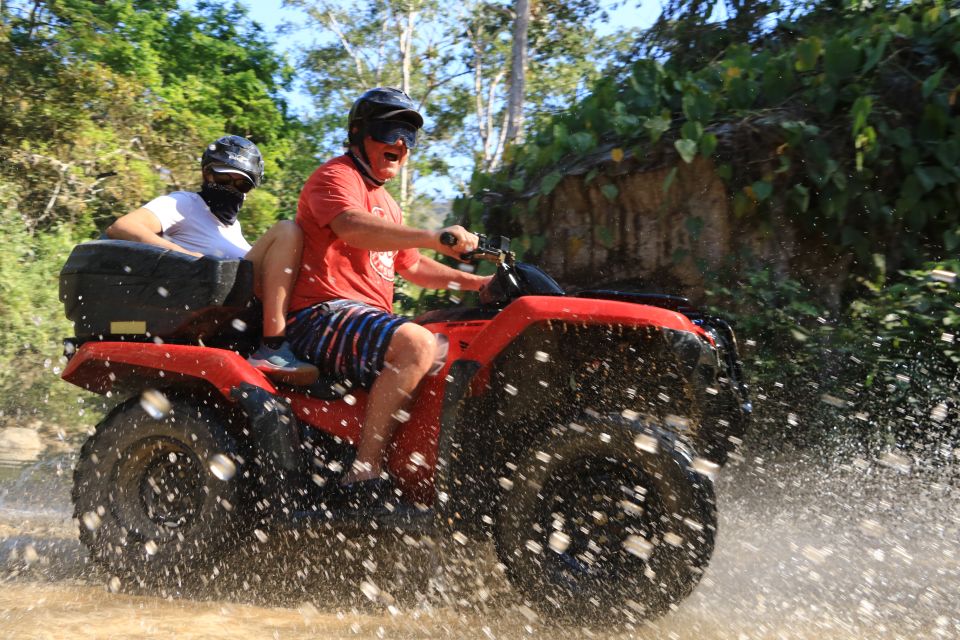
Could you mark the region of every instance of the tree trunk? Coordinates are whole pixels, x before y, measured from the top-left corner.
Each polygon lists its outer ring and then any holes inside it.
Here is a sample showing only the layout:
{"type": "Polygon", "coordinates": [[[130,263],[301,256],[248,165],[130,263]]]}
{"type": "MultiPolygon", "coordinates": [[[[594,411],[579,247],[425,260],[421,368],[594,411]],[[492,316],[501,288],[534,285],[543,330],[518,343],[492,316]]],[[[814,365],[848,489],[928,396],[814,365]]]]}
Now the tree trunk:
{"type": "MultiPolygon", "coordinates": [[[[405,21],[401,29],[399,45],[401,56],[402,90],[409,95],[411,91],[412,61],[412,46],[413,34],[418,11],[415,7],[417,3],[412,2],[406,12],[405,21]]],[[[410,179],[410,172],[406,163],[401,169],[400,176],[400,205],[402,210],[406,210],[412,198],[410,179]]]]}
{"type": "Polygon", "coordinates": [[[510,84],[508,98],[506,144],[518,144],[523,142],[523,110],[525,99],[525,75],[527,62],[528,31],[530,15],[530,9],[529,0],[516,0],[512,48],[510,84]]]}

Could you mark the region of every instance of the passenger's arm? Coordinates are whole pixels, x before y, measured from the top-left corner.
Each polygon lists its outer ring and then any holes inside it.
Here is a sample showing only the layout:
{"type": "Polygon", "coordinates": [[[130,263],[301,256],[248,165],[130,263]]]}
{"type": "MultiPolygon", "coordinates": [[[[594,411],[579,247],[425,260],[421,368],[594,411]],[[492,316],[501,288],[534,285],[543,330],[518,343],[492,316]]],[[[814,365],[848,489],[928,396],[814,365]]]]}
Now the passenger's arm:
{"type": "Polygon", "coordinates": [[[106,231],[107,236],[112,239],[127,240],[149,244],[199,257],[203,254],[190,251],[162,237],[162,226],[156,215],[148,209],[141,207],[117,219],[106,231]]]}
{"type": "Polygon", "coordinates": [[[400,274],[415,285],[429,289],[447,289],[478,290],[490,280],[491,276],[479,276],[452,268],[426,256],[421,256],[419,260],[407,269],[398,270],[400,274]]]}
{"type": "Polygon", "coordinates": [[[452,226],[436,231],[423,230],[392,222],[360,210],[348,209],[335,217],[330,223],[330,227],[339,238],[352,247],[372,251],[395,251],[407,249],[430,249],[457,258],[461,254],[474,250],[477,245],[477,237],[459,225],[452,226]],[[452,233],[458,242],[451,247],[440,244],[440,235],[444,232],[452,233]]]}

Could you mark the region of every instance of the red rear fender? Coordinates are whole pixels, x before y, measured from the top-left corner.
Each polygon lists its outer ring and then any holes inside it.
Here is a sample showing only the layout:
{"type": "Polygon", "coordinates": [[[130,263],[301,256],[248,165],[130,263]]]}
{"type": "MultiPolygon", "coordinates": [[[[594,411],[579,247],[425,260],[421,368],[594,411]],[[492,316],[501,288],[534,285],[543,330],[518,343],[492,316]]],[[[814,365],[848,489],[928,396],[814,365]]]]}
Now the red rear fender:
{"type": "Polygon", "coordinates": [[[231,389],[245,383],[260,387],[271,393],[276,393],[275,387],[243,358],[233,351],[199,346],[117,342],[87,342],[82,345],[73,356],[62,375],[63,379],[79,387],[102,394],[112,391],[134,392],[152,386],[169,386],[176,383],[204,383],[214,386],[224,397],[229,398],[231,389]]]}

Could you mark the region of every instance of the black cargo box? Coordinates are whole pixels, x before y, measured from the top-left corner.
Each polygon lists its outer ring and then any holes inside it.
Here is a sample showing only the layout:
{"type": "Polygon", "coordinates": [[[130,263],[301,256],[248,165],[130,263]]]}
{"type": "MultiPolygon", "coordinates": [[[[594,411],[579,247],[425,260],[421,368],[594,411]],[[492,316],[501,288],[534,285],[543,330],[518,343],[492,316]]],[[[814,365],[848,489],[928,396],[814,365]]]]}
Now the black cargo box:
{"type": "Polygon", "coordinates": [[[257,333],[261,330],[255,314],[251,314],[253,295],[253,263],[240,259],[226,260],[209,257],[196,258],[186,254],[140,243],[116,240],[99,240],[77,245],[60,272],[59,293],[68,319],[74,322],[76,336],[81,340],[123,339],[128,340],[161,339],[166,342],[193,343],[220,335],[257,333]],[[238,316],[247,321],[233,322],[238,316]]]}

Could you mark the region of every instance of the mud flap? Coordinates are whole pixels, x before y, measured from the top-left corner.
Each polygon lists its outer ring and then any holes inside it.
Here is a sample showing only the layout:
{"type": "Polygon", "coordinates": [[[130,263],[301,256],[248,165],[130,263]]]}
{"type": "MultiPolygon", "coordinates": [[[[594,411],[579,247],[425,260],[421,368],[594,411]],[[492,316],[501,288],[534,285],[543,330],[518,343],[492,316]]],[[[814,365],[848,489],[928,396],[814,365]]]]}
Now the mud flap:
{"type": "Polygon", "coordinates": [[[480,363],[470,360],[456,360],[451,366],[448,372],[448,380],[441,410],[437,468],[435,478],[435,485],[438,498],[435,504],[436,524],[442,527],[456,528],[463,525],[461,521],[464,505],[458,503],[455,497],[461,494],[454,488],[454,481],[460,471],[459,461],[461,436],[458,419],[460,404],[469,389],[469,383],[481,367],[480,363]]]}
{"type": "Polygon", "coordinates": [[[257,454],[267,461],[267,466],[283,472],[298,473],[303,469],[301,450],[301,443],[297,427],[297,421],[287,404],[279,398],[260,387],[247,383],[243,383],[231,389],[231,398],[236,400],[248,417],[251,440],[257,454]]]}

